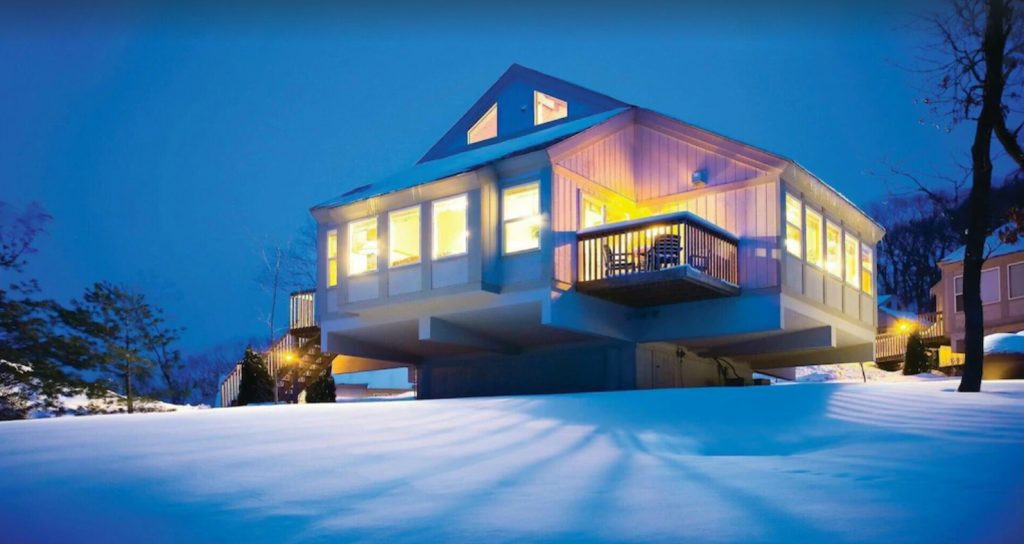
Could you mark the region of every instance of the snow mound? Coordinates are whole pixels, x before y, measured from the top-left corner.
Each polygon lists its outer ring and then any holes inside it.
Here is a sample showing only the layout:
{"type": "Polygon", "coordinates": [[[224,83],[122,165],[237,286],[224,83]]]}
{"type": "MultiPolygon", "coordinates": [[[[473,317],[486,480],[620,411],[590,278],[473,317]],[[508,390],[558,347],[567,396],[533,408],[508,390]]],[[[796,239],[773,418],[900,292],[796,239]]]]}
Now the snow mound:
{"type": "Polygon", "coordinates": [[[957,394],[954,382],[930,382],[717,388],[399,402],[293,405],[0,423],[0,524],[3,542],[114,542],[143,539],[147,542],[781,542],[1019,542],[1024,530],[1024,473],[1019,462],[1024,448],[1024,381],[985,382],[983,394],[957,394]]]}
{"type": "Polygon", "coordinates": [[[995,354],[1024,355],[1024,330],[1015,334],[1005,333],[996,333],[985,336],[983,344],[984,354],[995,354]]]}

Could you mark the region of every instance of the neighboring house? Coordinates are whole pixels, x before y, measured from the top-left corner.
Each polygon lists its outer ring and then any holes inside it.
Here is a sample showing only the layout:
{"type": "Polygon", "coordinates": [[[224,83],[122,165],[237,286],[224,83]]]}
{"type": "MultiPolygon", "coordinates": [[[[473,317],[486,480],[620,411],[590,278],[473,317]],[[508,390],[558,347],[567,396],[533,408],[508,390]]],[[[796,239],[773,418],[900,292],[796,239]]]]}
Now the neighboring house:
{"type": "Polygon", "coordinates": [[[343,180],[352,189],[311,209],[319,225],[319,275],[317,293],[323,350],[337,355],[334,368],[414,367],[420,397],[606,390],[749,382],[752,371],[781,367],[873,360],[876,326],[875,247],[884,230],[843,196],[792,160],[514,64],[412,168],[380,181],[343,180]]]}
{"type": "MultiPolygon", "coordinates": [[[[1014,333],[1024,330],[1024,238],[1013,244],[1002,243],[995,232],[986,241],[986,260],[983,265],[981,279],[981,295],[983,306],[985,334],[1002,333],[1014,333]]],[[[941,280],[932,290],[936,297],[937,310],[946,310],[946,334],[950,339],[953,352],[964,353],[964,322],[962,288],[963,263],[965,248],[961,247],[944,258],[939,264],[941,271],[941,280]]]]}

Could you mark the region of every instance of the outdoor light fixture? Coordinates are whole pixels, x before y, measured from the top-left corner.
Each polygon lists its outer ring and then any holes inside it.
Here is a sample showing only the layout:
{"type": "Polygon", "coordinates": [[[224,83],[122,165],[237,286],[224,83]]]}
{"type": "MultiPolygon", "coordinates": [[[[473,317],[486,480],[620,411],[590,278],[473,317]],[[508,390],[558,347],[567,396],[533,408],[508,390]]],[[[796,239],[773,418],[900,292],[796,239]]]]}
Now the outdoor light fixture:
{"type": "Polygon", "coordinates": [[[691,178],[692,183],[696,187],[704,187],[707,183],[707,169],[702,169],[693,172],[691,178]]]}

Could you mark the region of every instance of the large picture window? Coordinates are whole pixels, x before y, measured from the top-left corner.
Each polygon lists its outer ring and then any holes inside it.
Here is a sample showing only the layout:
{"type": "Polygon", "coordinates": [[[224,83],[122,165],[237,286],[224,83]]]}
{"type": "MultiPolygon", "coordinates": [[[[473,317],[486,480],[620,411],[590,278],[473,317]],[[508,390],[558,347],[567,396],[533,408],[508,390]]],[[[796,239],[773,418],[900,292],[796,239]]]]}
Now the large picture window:
{"type": "Polygon", "coordinates": [[[798,258],[802,258],[802,242],[801,238],[802,230],[802,204],[799,199],[789,194],[786,194],[785,201],[786,229],[786,236],[785,243],[787,251],[798,258]]]}
{"type": "Polygon", "coordinates": [[[539,248],[541,220],[540,213],[540,198],[539,183],[535,182],[505,189],[502,196],[502,214],[504,225],[504,253],[509,254],[539,248]]]}
{"type": "Polygon", "coordinates": [[[467,253],[468,246],[467,241],[467,218],[468,198],[466,194],[437,201],[432,204],[432,255],[434,259],[438,259],[467,253]]]}
{"type": "Polygon", "coordinates": [[[326,265],[327,287],[335,287],[338,283],[338,264],[337,260],[338,238],[338,233],[335,228],[327,232],[326,243],[326,265]]]}
{"type": "Polygon", "coordinates": [[[826,224],[826,269],[829,273],[837,278],[842,278],[843,271],[842,258],[842,229],[837,225],[827,221],[826,224]]]}
{"type": "Polygon", "coordinates": [[[496,102],[484,114],[469,130],[467,134],[467,138],[468,144],[472,144],[489,139],[494,138],[498,135],[498,111],[496,102]]]}
{"type": "Polygon", "coordinates": [[[861,287],[864,292],[868,294],[873,294],[874,266],[873,250],[865,244],[861,244],[861,287]]]}
{"type": "Polygon", "coordinates": [[[389,214],[388,245],[390,268],[419,263],[421,255],[420,227],[421,217],[419,205],[412,207],[394,211],[389,214]]]}
{"type": "MultiPolygon", "coordinates": [[[[981,271],[981,299],[983,304],[989,304],[997,302],[1001,300],[999,281],[999,268],[992,268],[981,271]]],[[[963,276],[956,276],[954,279],[954,312],[962,312],[964,308],[963,283],[963,276]]]]}
{"type": "Polygon", "coordinates": [[[539,125],[567,117],[568,111],[568,106],[565,101],[535,90],[534,95],[534,103],[535,125],[539,125]]]}
{"type": "Polygon", "coordinates": [[[848,285],[859,288],[860,281],[859,274],[859,241],[848,233],[845,235],[845,263],[846,281],[848,285]]]}
{"type": "Polygon", "coordinates": [[[823,243],[823,222],[822,215],[808,208],[805,210],[805,231],[807,262],[817,267],[824,268],[823,243]]]}
{"type": "Polygon", "coordinates": [[[348,229],[348,275],[354,275],[377,270],[378,244],[377,229],[377,217],[350,222],[348,229]]]}

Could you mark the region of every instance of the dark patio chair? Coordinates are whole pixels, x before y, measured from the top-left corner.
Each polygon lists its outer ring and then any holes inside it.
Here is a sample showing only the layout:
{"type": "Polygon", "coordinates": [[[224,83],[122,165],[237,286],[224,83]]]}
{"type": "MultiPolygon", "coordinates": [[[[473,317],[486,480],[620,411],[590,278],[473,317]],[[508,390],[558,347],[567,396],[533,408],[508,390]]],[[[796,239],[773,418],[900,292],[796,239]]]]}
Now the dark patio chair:
{"type": "Polygon", "coordinates": [[[708,256],[704,255],[690,255],[688,258],[688,264],[695,269],[701,272],[706,273],[709,268],[709,260],[708,256]]]}
{"type": "Polygon", "coordinates": [[[634,272],[636,268],[630,254],[622,253],[615,253],[607,244],[603,246],[604,260],[604,269],[606,277],[617,275],[624,273],[629,273],[634,272]]]}
{"type": "Polygon", "coordinates": [[[650,270],[659,270],[666,267],[679,266],[681,249],[680,236],[673,234],[662,234],[656,236],[652,246],[647,252],[647,268],[650,270]]]}

